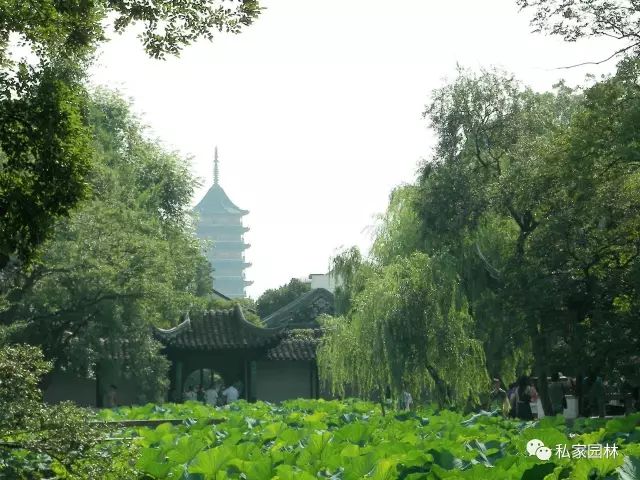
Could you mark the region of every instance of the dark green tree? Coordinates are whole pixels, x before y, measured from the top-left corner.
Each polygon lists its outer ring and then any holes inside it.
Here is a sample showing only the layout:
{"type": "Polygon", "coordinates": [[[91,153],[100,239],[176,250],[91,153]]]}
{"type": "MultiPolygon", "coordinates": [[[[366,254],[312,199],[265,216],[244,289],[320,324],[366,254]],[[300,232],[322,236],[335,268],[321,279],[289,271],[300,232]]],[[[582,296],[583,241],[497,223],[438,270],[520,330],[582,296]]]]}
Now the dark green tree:
{"type": "Polygon", "coordinates": [[[141,36],[145,51],[155,59],[178,54],[182,48],[200,38],[213,39],[215,31],[237,33],[259,15],[260,7],[255,0],[222,3],[216,0],[199,0],[158,2],[109,0],[91,1],[67,1],[39,0],[35,2],[24,2],[20,0],[0,0],[0,274],[4,277],[12,273],[16,264],[30,261],[38,245],[46,239],[56,218],[64,216],[87,194],[87,175],[92,157],[84,77],[86,69],[97,46],[106,39],[107,20],[112,18],[115,31],[120,33],[131,24],[140,24],[144,27],[141,36]],[[12,38],[32,53],[28,58],[18,58],[10,53],[12,38]]]}
{"type": "Polygon", "coordinates": [[[90,131],[87,127],[86,98],[77,67],[60,63],[36,69],[23,65],[16,78],[10,78],[6,71],[0,70],[0,274],[13,258],[14,263],[30,259],[36,247],[46,239],[56,218],[67,213],[70,207],[85,195],[87,190],[86,177],[90,167],[91,151],[90,131]]]}
{"type": "Polygon", "coordinates": [[[484,341],[489,370],[505,374],[499,358],[516,359],[531,349],[535,372],[543,381],[551,371],[561,369],[580,376],[590,369],[622,369],[629,358],[613,352],[626,352],[639,338],[630,321],[613,303],[624,304],[636,295],[625,279],[633,277],[637,252],[636,214],[631,213],[637,201],[637,164],[632,147],[638,135],[636,114],[637,68],[634,61],[623,62],[617,75],[582,92],[572,92],[560,83],[555,93],[537,94],[523,88],[506,88],[513,80],[484,74],[479,77],[464,76],[436,93],[428,113],[439,135],[437,159],[425,166],[421,183],[424,190],[420,203],[425,245],[437,251],[447,250],[461,260],[459,269],[478,329],[478,337],[484,341]],[[626,339],[612,342],[603,341],[617,322],[628,327],[626,339]],[[601,338],[601,349],[587,342],[601,338]],[[597,358],[591,352],[606,350],[597,358]],[[446,205],[458,205],[450,212],[446,205]]]}
{"type": "MultiPolygon", "coordinates": [[[[620,64],[616,75],[584,90],[571,90],[560,82],[553,92],[536,93],[501,72],[485,71],[475,75],[462,70],[456,80],[435,92],[426,113],[439,138],[434,156],[425,164],[417,185],[400,187],[393,195],[374,242],[369,260],[353,248],[336,257],[334,268],[345,280],[339,296],[343,317],[327,320],[328,332],[319,356],[324,377],[339,391],[347,383],[367,394],[405,375],[414,379],[413,387],[435,393],[441,401],[453,398],[459,403],[483,387],[452,387],[452,380],[437,372],[448,370],[446,359],[433,346],[428,353],[397,332],[411,331],[428,346],[430,327],[441,333],[458,324],[458,333],[449,332],[452,353],[481,343],[488,372],[510,383],[517,375],[533,372],[540,378],[544,398],[547,375],[558,370],[580,377],[592,371],[632,374],[632,353],[640,341],[637,303],[640,206],[638,143],[640,135],[638,105],[638,61],[629,59],[620,64]],[[453,312],[459,323],[445,326],[441,317],[452,291],[456,292],[453,312]],[[426,378],[410,365],[413,358],[421,358],[432,380],[421,383],[415,379],[426,378]],[[422,282],[406,282],[415,268],[423,272],[422,282]],[[415,308],[405,309],[405,303],[416,300],[415,308]],[[375,327],[392,321],[393,328],[375,327]],[[451,389],[464,395],[451,396],[451,389]]],[[[466,374],[486,378],[475,370],[473,361],[466,374]]]]}
{"type": "Polygon", "coordinates": [[[101,478],[106,479],[133,478],[136,474],[128,463],[113,459],[123,448],[114,443],[101,445],[108,432],[91,423],[91,413],[68,402],[55,405],[44,405],[39,385],[41,379],[51,368],[51,363],[45,360],[41,351],[34,347],[24,345],[0,346],[0,408],[3,413],[0,422],[0,477],[21,480],[52,478],[67,478],[72,479],[101,478]]]}
{"type": "Polygon", "coordinates": [[[41,245],[37,261],[20,272],[11,283],[0,310],[0,323],[7,327],[6,339],[41,346],[47,358],[53,360],[56,368],[63,368],[84,376],[94,376],[96,370],[109,365],[128,376],[139,380],[140,390],[152,401],[165,387],[167,362],[159,354],[159,347],[150,336],[151,325],[172,327],[184,312],[207,303],[207,295],[211,293],[211,271],[193,231],[189,214],[190,201],[196,184],[185,161],[146,138],[139,121],[130,114],[128,104],[110,92],[96,92],[90,103],[89,116],[95,142],[92,147],[96,154],[88,179],[91,193],[71,214],[55,223],[51,238],[41,245]]]}

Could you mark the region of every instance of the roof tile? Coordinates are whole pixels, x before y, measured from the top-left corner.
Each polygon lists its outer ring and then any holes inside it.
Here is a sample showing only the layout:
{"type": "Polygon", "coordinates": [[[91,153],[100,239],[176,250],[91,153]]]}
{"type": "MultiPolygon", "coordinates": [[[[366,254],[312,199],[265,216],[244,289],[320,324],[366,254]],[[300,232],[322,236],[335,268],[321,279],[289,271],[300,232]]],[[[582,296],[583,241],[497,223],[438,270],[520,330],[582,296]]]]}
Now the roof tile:
{"type": "Polygon", "coordinates": [[[279,344],[269,350],[266,357],[270,360],[288,360],[307,361],[316,359],[316,350],[321,338],[321,329],[298,329],[288,331],[285,337],[281,340],[279,344]]]}
{"type": "Polygon", "coordinates": [[[282,336],[282,329],[276,328],[263,328],[252,324],[245,319],[239,306],[232,309],[211,311],[204,314],[202,318],[192,320],[188,318],[176,327],[168,330],[156,328],[154,332],[157,339],[166,346],[179,349],[185,349],[208,350],[267,347],[276,343],[282,336]]]}

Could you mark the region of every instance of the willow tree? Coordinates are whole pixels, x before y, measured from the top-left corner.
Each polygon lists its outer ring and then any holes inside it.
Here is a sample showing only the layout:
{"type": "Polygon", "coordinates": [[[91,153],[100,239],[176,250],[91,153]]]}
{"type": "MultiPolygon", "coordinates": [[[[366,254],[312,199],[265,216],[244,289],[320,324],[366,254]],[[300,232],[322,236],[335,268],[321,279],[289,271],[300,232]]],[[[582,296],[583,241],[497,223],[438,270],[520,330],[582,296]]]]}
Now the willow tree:
{"type": "Polygon", "coordinates": [[[418,185],[414,184],[407,184],[396,187],[391,193],[387,210],[384,215],[378,216],[378,225],[375,231],[375,237],[371,251],[371,255],[376,263],[383,265],[393,262],[396,258],[407,256],[417,251],[423,251],[423,240],[420,230],[421,219],[417,208],[420,192],[418,185]]]}
{"type": "Polygon", "coordinates": [[[486,374],[482,345],[468,334],[473,331],[473,320],[469,313],[467,301],[460,291],[458,278],[450,266],[450,259],[446,257],[430,257],[418,252],[406,257],[399,257],[392,263],[378,267],[369,265],[368,276],[363,288],[354,295],[350,311],[342,317],[324,319],[326,333],[318,352],[321,379],[336,393],[341,396],[348,392],[362,396],[383,395],[388,387],[395,395],[406,388],[422,401],[435,401],[442,405],[462,405],[470,399],[476,399],[485,385],[486,374]]]}

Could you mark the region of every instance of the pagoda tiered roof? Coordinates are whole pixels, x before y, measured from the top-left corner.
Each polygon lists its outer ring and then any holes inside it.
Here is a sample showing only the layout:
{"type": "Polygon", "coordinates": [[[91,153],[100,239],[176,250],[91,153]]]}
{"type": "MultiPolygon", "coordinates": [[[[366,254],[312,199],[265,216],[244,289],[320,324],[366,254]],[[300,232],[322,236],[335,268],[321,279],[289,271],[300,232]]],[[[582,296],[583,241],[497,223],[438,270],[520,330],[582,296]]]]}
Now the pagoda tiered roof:
{"type": "Polygon", "coordinates": [[[195,208],[195,210],[202,214],[227,214],[244,216],[250,211],[241,209],[232,202],[219,184],[215,183],[195,208]]]}
{"type": "Polygon", "coordinates": [[[205,229],[210,232],[215,236],[215,233],[218,232],[228,235],[230,233],[235,233],[241,235],[251,230],[250,228],[242,225],[241,223],[235,224],[214,223],[210,222],[207,218],[200,218],[199,223],[200,229],[205,229]]]}
{"type": "Polygon", "coordinates": [[[253,265],[249,262],[246,262],[244,258],[225,258],[216,258],[216,260],[218,267],[230,266],[234,267],[239,265],[243,270],[253,265]]]}
{"type": "Polygon", "coordinates": [[[252,283],[244,280],[243,271],[252,265],[245,261],[242,252],[249,248],[250,244],[244,242],[243,234],[250,229],[242,225],[242,216],[249,214],[248,210],[241,209],[231,201],[219,182],[219,171],[218,150],[216,146],[214,157],[214,182],[212,186],[194,209],[198,218],[197,233],[198,237],[212,242],[207,249],[206,256],[213,269],[213,287],[232,298],[245,298],[245,287],[252,283]]]}
{"type": "Polygon", "coordinates": [[[248,249],[252,245],[245,243],[241,240],[221,240],[219,241],[214,241],[214,249],[229,251],[240,250],[240,251],[248,249]]]}

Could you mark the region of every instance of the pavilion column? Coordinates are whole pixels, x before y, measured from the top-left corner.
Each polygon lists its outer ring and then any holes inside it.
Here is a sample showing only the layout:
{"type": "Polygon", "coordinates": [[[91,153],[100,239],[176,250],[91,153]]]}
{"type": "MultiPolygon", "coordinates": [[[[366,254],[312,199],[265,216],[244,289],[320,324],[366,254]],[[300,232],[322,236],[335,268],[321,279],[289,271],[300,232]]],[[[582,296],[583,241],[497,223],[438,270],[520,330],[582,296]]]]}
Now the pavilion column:
{"type": "Polygon", "coordinates": [[[175,389],[175,397],[174,402],[182,402],[182,389],[183,391],[182,384],[183,380],[182,377],[183,365],[182,361],[175,361],[175,370],[174,374],[175,382],[174,381],[175,389]]]}
{"type": "Polygon", "coordinates": [[[246,401],[249,401],[250,397],[250,379],[249,381],[250,376],[249,369],[250,371],[249,362],[250,361],[244,360],[243,364],[244,376],[244,396],[246,401]]]}
{"type": "Polygon", "coordinates": [[[176,361],[171,360],[169,371],[169,381],[168,402],[177,402],[176,394],[177,390],[176,381],[176,361]]]}
{"type": "Polygon", "coordinates": [[[256,361],[251,361],[249,364],[249,387],[248,391],[250,392],[249,401],[254,403],[257,399],[256,382],[256,378],[257,366],[256,361]]]}

